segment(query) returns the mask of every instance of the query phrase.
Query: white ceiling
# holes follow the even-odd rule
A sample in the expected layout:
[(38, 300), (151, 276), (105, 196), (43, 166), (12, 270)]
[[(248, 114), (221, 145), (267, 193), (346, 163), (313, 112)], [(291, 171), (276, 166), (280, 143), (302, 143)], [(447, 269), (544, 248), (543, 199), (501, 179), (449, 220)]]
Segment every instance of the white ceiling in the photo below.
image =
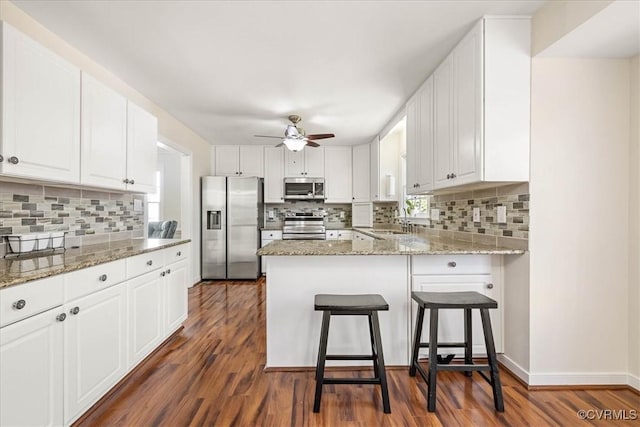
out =
[(618, 0), (613, 2), (601, 11), (539, 54), (540, 56), (555, 57), (624, 58), (637, 55), (640, 51), (640, 0)]
[(543, 2), (527, 1), (215, 1), (141, 0), (137, 1), (15, 0), (16, 5), (52, 31), (108, 69), (214, 144), (267, 144), (278, 141), (251, 136), (255, 134), (283, 135), (289, 113), (302, 115), (301, 125), (309, 133), (335, 132), (337, 138), (324, 142), (341, 145), (369, 142), (392, 117), (477, 19), (484, 15), (531, 15)]

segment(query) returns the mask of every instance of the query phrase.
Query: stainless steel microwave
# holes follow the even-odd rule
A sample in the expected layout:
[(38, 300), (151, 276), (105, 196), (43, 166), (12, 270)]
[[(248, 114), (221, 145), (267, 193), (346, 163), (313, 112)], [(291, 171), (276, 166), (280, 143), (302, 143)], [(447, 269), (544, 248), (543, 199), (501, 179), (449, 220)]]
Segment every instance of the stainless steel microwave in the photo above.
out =
[(307, 200), (311, 199), (316, 200), (325, 200), (324, 182), (324, 178), (284, 178), (284, 200)]

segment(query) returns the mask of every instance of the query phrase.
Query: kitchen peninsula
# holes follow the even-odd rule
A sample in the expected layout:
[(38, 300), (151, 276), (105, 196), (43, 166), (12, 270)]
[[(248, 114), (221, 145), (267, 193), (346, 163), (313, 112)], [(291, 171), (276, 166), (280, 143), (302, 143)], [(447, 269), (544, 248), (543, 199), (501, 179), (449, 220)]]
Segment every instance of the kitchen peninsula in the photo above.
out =
[[(321, 313), (313, 310), (313, 295), (320, 293), (352, 294), (363, 293), (379, 293), (388, 301), (391, 310), (379, 313), (385, 358), (388, 365), (404, 366), (408, 365), (413, 317), (410, 290), (475, 290), (496, 299), (501, 307), (502, 297), (503, 256), (516, 256), (523, 254), (523, 250), (503, 248), (433, 236), (399, 233), (393, 230), (376, 230), (354, 229), (355, 239), (314, 241), (296, 240), (273, 241), (258, 251), (259, 255), (268, 257), (266, 287), (267, 358), (266, 369), (272, 369), (315, 366), (320, 331)], [(349, 316), (332, 319), (328, 348), (329, 352), (344, 354), (365, 354), (370, 352), (366, 320)], [(463, 319), (443, 316), (441, 331), (445, 339), (457, 336)], [(502, 308), (491, 313), (499, 352), (502, 347)], [(477, 326), (474, 330), (474, 353), (483, 353), (481, 329)], [(370, 240), (357, 239), (357, 234), (368, 235)], [(350, 362), (333, 362), (344, 365)]]

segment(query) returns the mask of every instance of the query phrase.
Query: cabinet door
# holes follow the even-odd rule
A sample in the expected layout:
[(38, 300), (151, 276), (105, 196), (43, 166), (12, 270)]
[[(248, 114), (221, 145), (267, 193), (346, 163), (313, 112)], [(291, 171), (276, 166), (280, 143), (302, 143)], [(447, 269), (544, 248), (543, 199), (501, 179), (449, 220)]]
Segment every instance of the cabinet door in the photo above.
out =
[(305, 154), (308, 149), (307, 147), (301, 151), (294, 152), (284, 148), (285, 175), (285, 177), (297, 177), (304, 176), (306, 172), (305, 167)]
[(215, 176), (239, 176), (239, 146), (215, 146)]
[(127, 131), (127, 99), (102, 84), (86, 73), (82, 73), (82, 104), (81, 125), (82, 129), (81, 146), (81, 180), (82, 184), (125, 190), (127, 151), (126, 147)]
[(419, 109), (419, 94), (416, 94), (408, 101), (405, 108), (406, 114), (406, 194), (415, 194), (419, 193), (418, 182), (419, 151), (420, 122)]
[(164, 337), (175, 331), (187, 317), (188, 310), (187, 273), (187, 261), (185, 260), (168, 265), (164, 283), (164, 298), (165, 302), (164, 319)]
[(283, 189), (284, 185), (283, 181), (284, 177), (284, 153), (282, 147), (265, 147), (264, 155), (265, 157), (264, 203), (283, 203)]
[(264, 177), (264, 162), (263, 158), (264, 148), (263, 146), (239, 146), (239, 171), (241, 176), (245, 177)]
[[(68, 317), (64, 324), (65, 343), (64, 380), (64, 393), (65, 423), (69, 424), (92, 405), (127, 372), (126, 285), (121, 284), (87, 296), (64, 306)], [(78, 308), (77, 314), (70, 314)]]
[(453, 172), (455, 176), (453, 184), (458, 185), (479, 181), (481, 177), (482, 156), (481, 152), (482, 134), (482, 81), (483, 77), (482, 60), (482, 24), (480, 21), (474, 28), (460, 43), (453, 52), (454, 88), (454, 119)]
[(417, 189), (422, 193), (433, 189), (433, 134), (434, 130), (433, 123), (433, 79), (431, 76), (421, 88), (419, 92), (419, 110), (418, 114), (419, 120), (418, 136), (417, 141), (418, 146), (415, 166), (416, 170), (415, 173), (417, 185)]
[(453, 101), (453, 64), (452, 55), (449, 55), (441, 65), (436, 70), (433, 75), (434, 95), (434, 144), (433, 148), (434, 164), (434, 188), (440, 188), (452, 185), (450, 176), (453, 172), (452, 158), (453, 130), (453, 113), (452, 109)]
[(163, 312), (162, 302), (163, 298), (163, 276), (159, 269), (127, 281), (129, 331), (128, 354), (128, 366), (134, 366), (150, 353), (162, 340), (164, 335)]
[(370, 156), (369, 165), (370, 173), (369, 177), (370, 187), (369, 191), (370, 201), (375, 201), (380, 200), (382, 194), (381, 192), (379, 175), (380, 177), (380, 141), (377, 135), (369, 145), (369, 152)]
[(371, 159), (370, 150), (371, 149), (370, 144), (363, 144), (365, 145), (353, 146), (353, 179), (353, 202), (368, 202), (372, 199), (370, 193), (372, 185), (370, 181), (371, 177), (370, 164)]
[[(474, 291), (485, 295), (497, 301), (499, 309), (489, 310), (496, 349), (497, 352), (502, 352), (502, 322), (501, 309), (502, 305), (501, 290), (499, 284), (494, 285), (491, 274), (484, 275), (412, 275), (412, 287), (413, 291), (438, 292), (455, 292)], [(438, 335), (438, 342), (462, 342), (464, 338), (464, 310), (457, 309), (439, 310)], [(472, 310), (473, 354), (486, 354), (482, 324), (478, 310)], [(428, 341), (429, 321), (429, 313), (426, 309), (422, 337), (423, 342)], [(440, 354), (449, 353), (459, 355), (464, 354), (464, 349), (439, 349)], [(418, 306), (412, 302), (412, 332), (415, 328), (415, 318)], [(429, 352), (426, 350), (420, 353), (425, 355)]]
[(129, 181), (127, 184), (127, 189), (132, 191), (148, 193), (154, 193), (156, 189), (156, 182), (158, 129), (157, 118), (145, 110), (129, 101), (127, 111), (127, 172), (126, 176)]
[(325, 170), (323, 174), (325, 178), (325, 194), (326, 198), (325, 203), (351, 203), (352, 199), (352, 151), (351, 147), (327, 147), (325, 150)]
[(325, 151), (324, 147), (307, 147), (303, 150), (305, 155), (305, 176), (317, 178), (322, 178), (324, 175), (324, 170), (325, 162), (324, 151)]
[(62, 308), (50, 310), (0, 329), (0, 412), (0, 426), (56, 426), (63, 425), (63, 324), (55, 319), (62, 312)]
[[(4, 22), (2, 26), (2, 135), (0, 155), (4, 156), (4, 161), (0, 163), (0, 172), (8, 175), (73, 183), (80, 183), (80, 70)], [(7, 161), (14, 156), (17, 163)]]

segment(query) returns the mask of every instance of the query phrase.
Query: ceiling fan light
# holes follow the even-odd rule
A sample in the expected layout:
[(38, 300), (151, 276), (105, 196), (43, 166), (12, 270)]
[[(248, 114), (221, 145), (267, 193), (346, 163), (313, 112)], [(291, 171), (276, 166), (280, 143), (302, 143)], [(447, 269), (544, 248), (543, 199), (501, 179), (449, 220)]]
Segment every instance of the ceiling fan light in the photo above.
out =
[(286, 130), (285, 131), (285, 138), (288, 139), (295, 138), (299, 136), (300, 134), (296, 126), (292, 125), (288, 125)]
[(283, 140), (284, 145), (291, 151), (296, 152), (297, 152), (302, 150), (306, 144), (306, 141), (301, 139), (295, 139), (287, 138)]

